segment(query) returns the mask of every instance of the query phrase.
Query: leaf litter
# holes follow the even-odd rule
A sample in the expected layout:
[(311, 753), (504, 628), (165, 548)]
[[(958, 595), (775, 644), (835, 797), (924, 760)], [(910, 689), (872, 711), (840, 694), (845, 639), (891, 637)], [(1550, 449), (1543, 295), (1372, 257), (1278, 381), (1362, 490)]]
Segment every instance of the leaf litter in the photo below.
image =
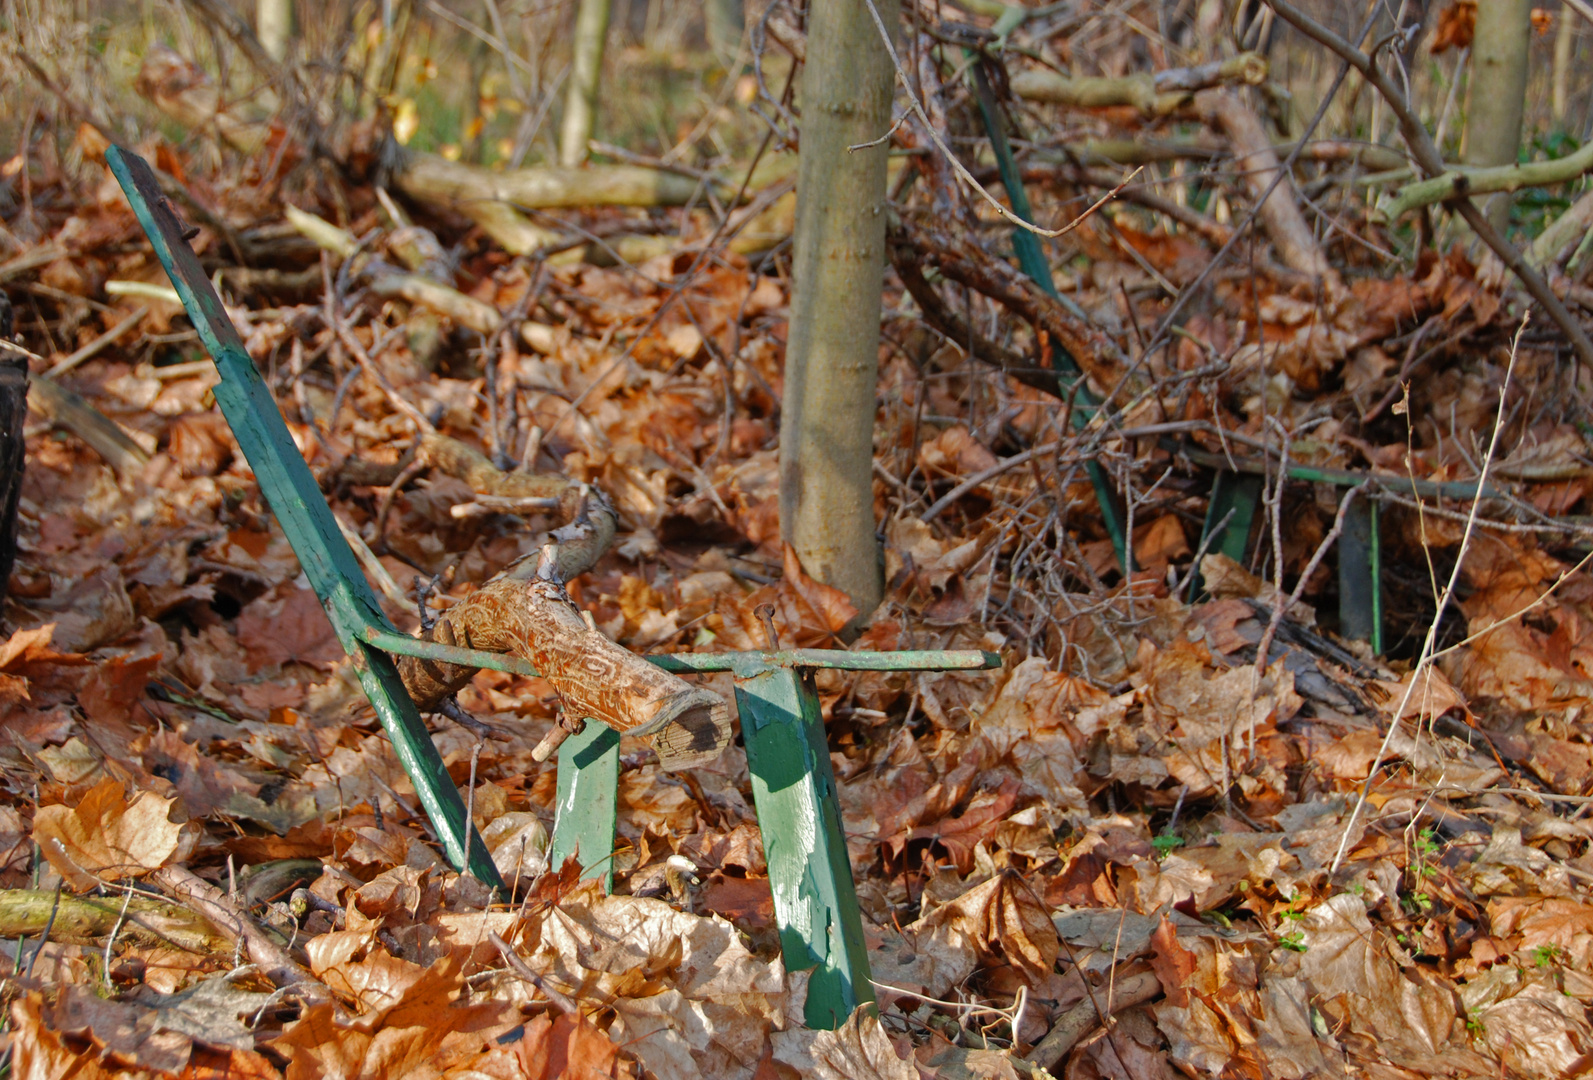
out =
[[(499, 903), (446, 867), (412, 790), (211, 397), (192, 345), (110, 348), (67, 380), (141, 448), (148, 463), (120, 475), (79, 438), (33, 414), (19, 556), (0, 653), (6, 804), (0, 808), (0, 876), (6, 889), (148, 897), (161, 867), (191, 867), (328, 993), (316, 1002), (275, 985), (243, 957), (108, 933), (109, 946), (62, 943), (42, 927), (7, 945), (11, 1067), (16, 1076), (483, 1077), (1006, 1077), (1036, 1072), (1024, 1056), (1081, 1011), (1096, 1017), (1066, 1051), (1067, 1076), (1571, 1076), (1593, 1061), (1593, 882), (1588, 579), (1552, 537), (1493, 529), (1469, 553), (1443, 657), (1419, 675), (1323, 628), (1333, 591), (1309, 580), (1257, 667), (1284, 575), (1194, 548), (1203, 498), (1188, 469), (1156, 499), (1153, 475), (1188, 463), (1123, 438), (1101, 449), (1139, 478), (1138, 574), (1122, 581), (1087, 485), (1061, 467), (995, 470), (1015, 445), (1044, 443), (1056, 411), (1027, 387), (995, 380), (907, 314), (887, 320), (876, 459), (889, 597), (853, 648), (992, 648), (1005, 658), (999, 673), (820, 673), (818, 680), (881, 1008), (825, 1033), (801, 1026), (806, 974), (783, 969), (744, 753), (680, 775), (664, 772), (641, 742), (625, 742), (614, 896), (546, 859), (556, 775), (530, 752), (556, 719), (548, 682), (482, 671), (458, 696), (494, 739), (436, 715), (433, 735), (515, 900)], [(767, 610), (782, 645), (835, 648), (856, 612), (845, 595), (808, 577), (779, 536), (776, 449), (788, 286), (777, 265), (723, 253), (689, 274), (679, 251), (624, 268), (511, 259), (451, 218), (428, 222), (456, 247), (456, 285), (501, 315), (530, 296), (545, 348), (484, 339), (413, 302), (362, 297), (279, 304), (242, 290), (230, 310), (337, 514), (369, 552), (366, 570), (400, 629), (464, 599), (541, 543), (556, 515), (509, 505), (436, 467), (403, 478), (419, 433), (352, 358), (335, 320), (443, 435), (530, 472), (550, 470), (608, 493), (621, 521), (613, 552), (569, 591), (608, 637), (642, 652), (761, 648)], [(1485, 430), (1502, 368), (1506, 299), (1454, 255), (1393, 281), (1356, 281), (1324, 308), (1269, 284), (1257, 308), (1270, 354), (1245, 339), (1246, 299), (1230, 293), (1190, 321), (1176, 360), (1187, 371), (1222, 352), (1220, 380), (1187, 395), (1184, 418), (1218, 419), (1255, 440), (1271, 421), (1323, 420), (1289, 449), (1297, 463), (1464, 479), (1464, 453), (1428, 418), (1410, 438), (1373, 446), (1341, 430), (1388, 388), (1399, 309), (1442, 318), (1484, 348), (1418, 388), (1412, 414)], [(51, 167), (47, 218), (68, 254), (29, 273), (35, 305), (87, 340), (134, 310), (105, 280), (164, 281), (89, 149), (82, 172)], [(241, 218), (280, 220), (288, 204), (339, 218), (392, 254), (406, 241), (365, 186), (333, 194), (314, 176), (256, 185), (211, 175), (156, 141), (145, 149)], [(1525, 426), (1500, 468), (1519, 502), (1565, 516), (1585, 501), (1586, 432), (1550, 421)], [(1390, 505), (1387, 556), (1409, 586), (1459, 549), (1455, 518)], [(1117, 223), (1139, 260), (1091, 240), (1097, 309), (1142, 261), (1182, 282), (1189, 251)], [(1296, 576), (1333, 519), (1310, 484), (1293, 484), (1276, 554)], [(1526, 345), (1518, 394), (1553, 392), (1553, 353)], [(142, 298), (145, 334), (183, 336), (176, 306)], [(1433, 615), (1430, 596), (1391, 620), (1407, 636)], [(1190, 605), (1179, 586), (1198, 568), (1207, 595)], [(979, 476), (943, 513), (925, 507)]]

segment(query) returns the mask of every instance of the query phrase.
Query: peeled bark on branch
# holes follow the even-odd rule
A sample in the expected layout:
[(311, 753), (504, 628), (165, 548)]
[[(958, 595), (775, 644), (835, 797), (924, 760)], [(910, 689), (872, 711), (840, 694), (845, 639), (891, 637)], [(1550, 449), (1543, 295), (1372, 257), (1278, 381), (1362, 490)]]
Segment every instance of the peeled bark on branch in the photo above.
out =
[(1322, 280), (1336, 280), (1337, 276), (1318, 245), (1312, 232), (1293, 196), (1293, 187), (1286, 180), (1267, 196), (1267, 191), (1281, 167), (1279, 158), (1259, 119), (1234, 90), (1221, 90), (1203, 96), (1204, 109), (1229, 139), (1235, 155), (1235, 166), (1253, 199), (1266, 198), (1259, 210), (1260, 219), (1285, 266)]
[(1586, 245), (1593, 227), (1593, 193), (1586, 193), (1544, 230), (1534, 242), (1526, 256), (1529, 263), (1536, 268), (1564, 263), (1571, 272), (1575, 273), (1576, 252)]
[[(603, 500), (596, 500), (589, 514), (554, 533), (555, 542), (539, 561), (521, 560), (493, 582), (442, 614), (424, 635), (426, 640), (518, 656), (530, 662), (559, 694), (567, 717), (597, 720), (624, 734), (650, 736), (664, 768), (674, 770), (706, 764), (722, 751), (730, 739), (729, 708), (717, 695), (693, 686), (613, 642), (590, 625), (569, 598), (560, 582), (588, 570), (611, 542), (615, 524), (613, 512)], [(475, 668), (402, 656), (397, 667), (406, 688), (422, 711), (433, 711), (474, 676)]]
[[(451, 286), (420, 274), (404, 273), (378, 259), (373, 259), (358, 271), (375, 295), (385, 298), (397, 298), (423, 306), (450, 319), (458, 325), (484, 335), (493, 334), (503, 327), (503, 315), (493, 306), (461, 292)], [(355, 256), (358, 250), (357, 241), (351, 234), (313, 214), (288, 206), (284, 214), (296, 230), (322, 248), (343, 259)], [(552, 352), (556, 344), (553, 327), (527, 320), (519, 326), (519, 335), (528, 346), (544, 354)]]
[[(715, 693), (697, 688), (613, 642), (587, 624), (561, 587), (551, 582), (505, 578), (483, 588), (441, 616), (427, 637), (431, 640), (514, 655), (529, 661), (559, 694), (568, 717), (597, 720), (624, 734), (651, 737), (662, 766), (672, 770), (693, 767), (712, 761), (728, 743), (730, 734), (728, 707)], [(455, 679), (450, 665), (403, 657), (398, 670), (421, 708), (440, 702)]]
[(1269, 69), (1266, 59), (1257, 53), (1247, 52), (1232, 58), (1193, 67), (1141, 73), (1120, 77), (1067, 77), (1050, 70), (1036, 69), (1024, 71), (1011, 77), (1011, 89), (1014, 95), (1028, 100), (1077, 108), (1132, 107), (1147, 116), (1166, 116), (1191, 105), (1195, 92), (1213, 87), (1231, 85), (1257, 85), (1265, 81)]
[(403, 192), (423, 202), (462, 209), (473, 201), (493, 200), (531, 208), (577, 208), (604, 205), (645, 207), (683, 205), (699, 190), (699, 180), (681, 174), (632, 165), (609, 165), (588, 168), (532, 167), (494, 171), (425, 154), (410, 154), (395, 175), (395, 183)]
[[(536, 209), (573, 208), (608, 205), (644, 207), (682, 205), (690, 201), (701, 185), (694, 177), (633, 165), (608, 165), (588, 168), (532, 167), (495, 171), (426, 154), (404, 153), (392, 177), (396, 186), (414, 199), (473, 216), (474, 203), (495, 202)], [(156, 46), (147, 54), (136, 83), (138, 91), (164, 113), (186, 126), (202, 130), (212, 125), (224, 141), (246, 154), (258, 151), (270, 134), (270, 124), (252, 117), (238, 106), (223, 107), (221, 96), (207, 74), (168, 47)]]

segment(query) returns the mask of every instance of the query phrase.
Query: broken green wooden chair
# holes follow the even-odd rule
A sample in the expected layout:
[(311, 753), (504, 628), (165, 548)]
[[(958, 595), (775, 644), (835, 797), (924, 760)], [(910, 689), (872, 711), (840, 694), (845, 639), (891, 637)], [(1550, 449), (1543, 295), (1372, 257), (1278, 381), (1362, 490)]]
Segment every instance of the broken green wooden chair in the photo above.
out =
[[(392, 656), (408, 655), (531, 676), (537, 672), (523, 659), (410, 638), (389, 624), (259, 373), (187, 241), (185, 228), (163, 195), (146, 161), (114, 145), (105, 156), (222, 378), (213, 392), (261, 488), (331, 621), (451, 863), (499, 891), (508, 892), (480, 836), (468, 827), (465, 806), (412, 700), (402, 686)], [(786, 968), (812, 971), (804, 1015), (810, 1028), (834, 1028), (873, 997), (863, 933), (813, 672), (817, 669), (920, 671), (999, 667), (999, 656), (981, 651), (873, 652), (789, 650), (647, 657), (649, 661), (678, 674), (726, 672), (732, 673)], [(556, 818), (550, 853), (554, 866), (574, 855), (588, 875), (610, 886), (617, 814), (619, 735), (602, 723), (591, 723), (559, 746)]]

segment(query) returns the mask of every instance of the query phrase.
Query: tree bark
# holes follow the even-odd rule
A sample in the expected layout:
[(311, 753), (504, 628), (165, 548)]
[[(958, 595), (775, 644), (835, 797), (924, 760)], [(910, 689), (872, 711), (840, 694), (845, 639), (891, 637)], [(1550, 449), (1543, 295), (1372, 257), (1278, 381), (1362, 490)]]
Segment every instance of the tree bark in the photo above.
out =
[(1167, 116), (1189, 105), (1196, 91), (1229, 84), (1259, 85), (1266, 80), (1269, 69), (1266, 59), (1257, 53), (1247, 52), (1231, 58), (1194, 67), (1133, 74), (1119, 77), (1065, 77), (1051, 70), (1034, 69), (1021, 72), (1011, 78), (1011, 91), (1020, 98), (1080, 108), (1100, 108), (1114, 106), (1132, 106), (1145, 116)]
[(574, 34), (574, 48), (559, 147), (559, 163), (566, 168), (580, 166), (588, 157), (588, 146), (594, 130), (598, 88), (601, 80), (603, 56), (612, 0), (580, 0)]
[[(804, 81), (793, 270), (793, 293), (780, 438), (780, 494), (782, 531), (810, 575), (845, 592), (865, 618), (880, 603), (883, 585), (873, 508), (872, 459), (886, 216), (887, 144), (851, 151), (847, 147), (879, 140), (890, 128), (894, 68), (864, 0), (830, 0), (811, 9)], [(874, 0), (888, 27), (899, 18), (895, 0)]]
[(180, 906), (142, 896), (127, 899), (113, 892), (106, 897), (58, 895), (52, 890), (0, 889), (0, 935), (7, 937), (38, 937), (48, 927), (51, 940), (61, 943), (99, 946), (115, 932), (119, 942), (149, 947), (169, 946), (205, 956), (230, 951), (231, 941), (215, 929), (205, 918)]
[(1559, 15), (1559, 22), (1554, 50), (1551, 89), (1551, 110), (1554, 121), (1563, 122), (1568, 110), (1571, 70), (1576, 50), (1576, 18), (1568, 6), (1562, 5)]
[(256, 0), (256, 21), (257, 35), (266, 53), (274, 60), (280, 63), (286, 58), (293, 25), (293, 0)]
[[(1466, 131), (1465, 163), (1476, 166), (1507, 166), (1516, 164), (1520, 141), (1528, 67), (1533, 0), (1478, 0), (1473, 49), (1473, 77)], [(1495, 229), (1503, 231), (1508, 223), (1512, 198), (1509, 192), (1499, 192), (1483, 202), (1483, 210)]]

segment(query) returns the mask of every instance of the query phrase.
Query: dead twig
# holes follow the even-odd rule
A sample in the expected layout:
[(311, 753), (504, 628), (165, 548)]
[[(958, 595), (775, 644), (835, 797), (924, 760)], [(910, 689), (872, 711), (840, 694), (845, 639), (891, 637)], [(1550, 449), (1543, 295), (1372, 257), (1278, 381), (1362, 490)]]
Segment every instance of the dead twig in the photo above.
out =
[(329, 990), (289, 956), (286, 950), (274, 941), (217, 888), (204, 881), (183, 866), (168, 866), (154, 871), (150, 880), (176, 900), (200, 914), (229, 940), (239, 943), (250, 959), (267, 978), (280, 987), (293, 991), (308, 1004), (335, 1004)]

